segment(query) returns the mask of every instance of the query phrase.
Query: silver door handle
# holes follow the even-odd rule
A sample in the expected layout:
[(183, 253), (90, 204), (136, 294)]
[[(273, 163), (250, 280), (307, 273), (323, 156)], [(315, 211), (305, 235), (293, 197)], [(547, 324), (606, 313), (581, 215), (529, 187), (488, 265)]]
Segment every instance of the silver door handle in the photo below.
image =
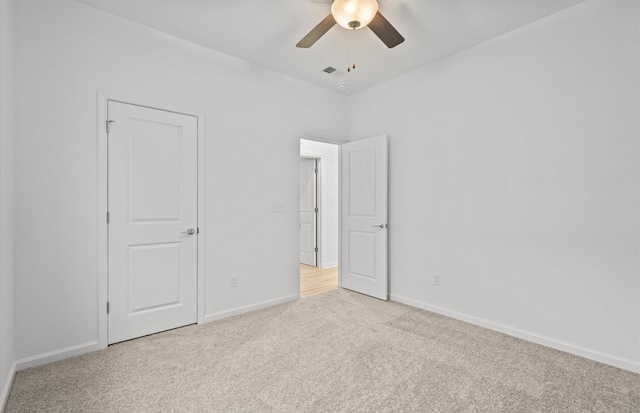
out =
[(378, 225), (374, 225), (371, 227), (378, 227), (382, 229), (384, 229), (385, 225), (384, 224), (380, 224)]
[(188, 228), (186, 232), (181, 232), (181, 234), (185, 234), (192, 235), (195, 233), (195, 229), (193, 228)]

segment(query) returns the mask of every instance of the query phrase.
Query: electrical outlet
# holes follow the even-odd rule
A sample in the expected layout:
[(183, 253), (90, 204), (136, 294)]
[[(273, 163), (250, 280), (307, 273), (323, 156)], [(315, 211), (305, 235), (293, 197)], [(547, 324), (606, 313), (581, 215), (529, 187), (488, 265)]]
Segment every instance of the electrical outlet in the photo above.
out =
[(238, 281), (239, 277), (237, 276), (232, 276), (231, 279), (231, 288), (239, 287), (238, 286)]
[(441, 285), (441, 275), (437, 274), (434, 274), (434, 285), (439, 286)]
[(285, 204), (283, 203), (273, 203), (272, 206), (272, 213), (284, 213), (285, 211)]

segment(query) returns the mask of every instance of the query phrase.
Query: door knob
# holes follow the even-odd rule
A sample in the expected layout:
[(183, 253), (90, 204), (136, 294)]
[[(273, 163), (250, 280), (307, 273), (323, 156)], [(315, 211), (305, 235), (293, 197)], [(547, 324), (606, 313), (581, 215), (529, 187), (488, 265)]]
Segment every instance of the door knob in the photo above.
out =
[(186, 232), (181, 232), (181, 234), (185, 234), (192, 235), (195, 233), (195, 229), (193, 228), (188, 228)]
[(384, 224), (380, 224), (378, 225), (374, 225), (371, 227), (378, 227), (382, 229), (383, 229), (385, 225)]

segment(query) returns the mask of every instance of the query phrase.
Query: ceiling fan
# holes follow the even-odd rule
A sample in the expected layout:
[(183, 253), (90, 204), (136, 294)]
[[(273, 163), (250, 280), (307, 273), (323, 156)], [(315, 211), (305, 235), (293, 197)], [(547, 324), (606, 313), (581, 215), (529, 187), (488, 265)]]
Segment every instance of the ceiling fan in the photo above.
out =
[(378, 4), (376, 0), (333, 0), (331, 8), (331, 13), (326, 17), (303, 38), (296, 46), (300, 48), (309, 48), (329, 30), (336, 24), (338, 24), (348, 29), (355, 30), (368, 26), (382, 41), (388, 48), (392, 48), (404, 42), (404, 38), (389, 22), (378, 10)]

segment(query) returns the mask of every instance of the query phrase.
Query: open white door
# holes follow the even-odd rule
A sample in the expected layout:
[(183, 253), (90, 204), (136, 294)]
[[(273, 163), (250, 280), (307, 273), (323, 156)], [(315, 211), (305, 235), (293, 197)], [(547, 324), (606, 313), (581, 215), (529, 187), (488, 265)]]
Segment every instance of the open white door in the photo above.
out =
[(306, 159), (302, 158), (300, 162), (300, 223), (299, 227), (300, 239), (300, 263), (312, 266), (317, 266), (317, 222), (316, 218), (317, 214), (316, 198), (317, 188), (317, 163), (316, 159)]
[(387, 257), (387, 216), (388, 194), (388, 141), (386, 135), (342, 144), (341, 173), (342, 177), (341, 202), (341, 263), (340, 270), (342, 287), (384, 300), (388, 300)]
[(191, 116), (123, 103), (108, 101), (109, 130), (108, 137), (108, 200), (110, 221), (108, 227), (108, 340), (109, 344), (197, 322), (197, 119)]

